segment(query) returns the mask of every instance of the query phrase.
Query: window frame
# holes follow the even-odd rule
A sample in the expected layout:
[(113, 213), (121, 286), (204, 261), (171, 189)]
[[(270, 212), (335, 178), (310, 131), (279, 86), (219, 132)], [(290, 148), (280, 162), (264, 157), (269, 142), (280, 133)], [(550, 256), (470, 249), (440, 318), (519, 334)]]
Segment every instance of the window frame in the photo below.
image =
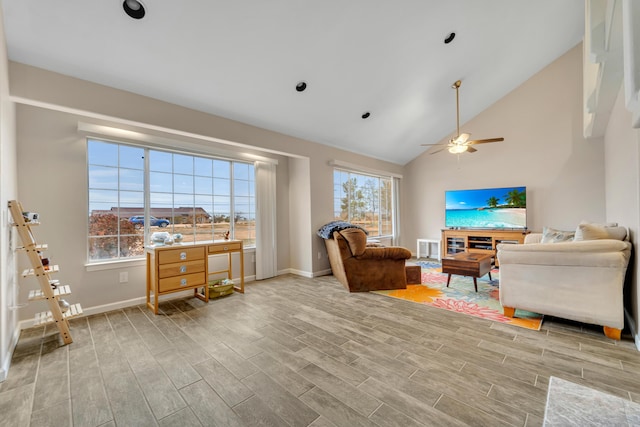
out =
[[(343, 185), (342, 181), (336, 183), (336, 173), (346, 173), (348, 182), (351, 175), (355, 175), (365, 178), (372, 178), (378, 180), (377, 193), (377, 199), (378, 207), (374, 214), (377, 215), (378, 234), (373, 234), (370, 232), (369, 236), (373, 238), (387, 239), (385, 238), (395, 239), (394, 231), (396, 228), (397, 217), (399, 214), (396, 210), (396, 205), (395, 201), (397, 196), (395, 193), (396, 189), (394, 185), (393, 176), (372, 172), (366, 172), (335, 165), (333, 169), (333, 207), (333, 220), (344, 220), (350, 222), (355, 222), (349, 211), (346, 219), (340, 217), (336, 214), (338, 211), (336, 203), (340, 199), (336, 197), (336, 190), (338, 185)], [(382, 181), (388, 182), (390, 197), (387, 201), (387, 207), (391, 215), (391, 220), (387, 227), (383, 227), (382, 212)], [(385, 228), (391, 233), (381, 233)], [(348, 209), (351, 209), (352, 202), (348, 202)]]
[[(139, 261), (144, 258), (144, 249), (141, 254), (130, 256), (122, 256), (120, 249), (122, 235), (120, 225), (122, 218), (122, 210), (120, 171), (128, 168), (122, 167), (119, 157), (116, 166), (109, 166), (116, 170), (115, 176), (117, 180), (117, 213), (118, 221), (117, 234), (109, 237), (117, 237), (116, 257), (98, 258), (91, 258), (91, 239), (97, 237), (91, 234), (92, 201), (90, 192), (97, 189), (92, 187), (91, 166), (105, 166), (98, 163), (90, 163), (90, 143), (94, 142), (114, 145), (119, 153), (122, 147), (139, 149), (143, 150), (143, 198), (144, 224), (142, 238), (142, 246), (146, 245), (150, 238), (150, 222), (148, 217), (152, 216), (150, 152), (161, 152), (171, 154), (172, 168), (170, 173), (172, 181), (176, 179), (176, 175), (183, 175), (189, 177), (193, 180), (193, 190), (189, 193), (183, 193), (192, 197), (194, 210), (198, 194), (195, 182), (197, 177), (195, 163), (198, 158), (229, 163), (228, 174), (222, 179), (228, 179), (229, 183), (228, 208), (229, 214), (228, 218), (229, 224), (230, 239), (234, 239), (236, 232), (238, 211), (236, 201), (240, 196), (236, 196), (236, 182), (247, 181), (247, 196), (242, 196), (249, 207), (248, 218), (253, 217), (253, 223), (248, 229), (250, 234), (248, 241), (243, 240), (245, 249), (255, 250), (256, 231), (256, 204), (255, 163), (249, 160), (234, 158), (185, 149), (165, 147), (119, 140), (97, 136), (86, 136), (87, 197), (88, 221), (86, 229), (86, 266), (92, 266), (103, 264)], [(175, 155), (191, 157), (194, 167), (191, 173), (184, 174), (176, 173), (173, 161)], [(208, 212), (211, 216), (211, 240), (218, 240), (215, 229), (213, 219), (216, 214), (214, 199), (214, 190), (212, 185), (210, 196), (212, 212)], [(239, 179), (233, 174), (238, 165), (247, 165), (249, 169), (245, 179)], [(174, 203), (176, 192), (172, 186), (171, 201), (172, 219), (176, 219), (174, 211), (176, 207)], [(173, 229), (175, 221), (170, 224), (172, 233), (180, 232)], [(198, 234), (195, 226), (193, 234), (195, 241)], [(212, 171), (210, 179), (213, 184), (215, 172)], [(193, 224), (198, 223), (194, 214)]]

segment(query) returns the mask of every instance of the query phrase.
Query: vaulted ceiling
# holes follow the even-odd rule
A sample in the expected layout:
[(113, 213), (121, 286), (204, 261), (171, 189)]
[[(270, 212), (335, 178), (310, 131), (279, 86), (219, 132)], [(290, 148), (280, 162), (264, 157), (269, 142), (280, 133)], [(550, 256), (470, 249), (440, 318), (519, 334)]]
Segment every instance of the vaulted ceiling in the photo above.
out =
[[(140, 20), (125, 15), (122, 0), (85, 1), (1, 0), (10, 60), (132, 92), (327, 145), (402, 164), (427, 150), (419, 144), (436, 142), (455, 133), (455, 93), (450, 87), (458, 78), (463, 82), (460, 92), (461, 125), (468, 121), (581, 41), (584, 34), (584, 0), (394, 0), (326, 0), (315, 2), (296, 0), (183, 0), (177, 1), (141, 0), (147, 14)], [(295, 90), (300, 81), (307, 83), (304, 92)], [(456, 35), (450, 43), (443, 42), (452, 32)], [(473, 134), (474, 139), (496, 136)]]

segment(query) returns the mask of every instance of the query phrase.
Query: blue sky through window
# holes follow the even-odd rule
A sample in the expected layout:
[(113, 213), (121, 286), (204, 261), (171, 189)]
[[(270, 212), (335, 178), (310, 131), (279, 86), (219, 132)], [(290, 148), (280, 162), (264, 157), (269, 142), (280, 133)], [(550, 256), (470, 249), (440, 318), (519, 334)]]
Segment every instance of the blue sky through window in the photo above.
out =
[[(149, 183), (151, 207), (200, 207), (212, 215), (231, 215), (232, 182), (235, 196), (234, 210), (244, 218), (255, 219), (255, 188), (253, 164), (230, 161), (155, 150), (147, 150), (149, 161)], [(88, 149), (89, 210), (110, 210), (116, 207), (144, 207), (144, 163), (145, 149), (121, 144), (94, 140), (89, 140)], [(230, 178), (233, 164), (233, 180)]]

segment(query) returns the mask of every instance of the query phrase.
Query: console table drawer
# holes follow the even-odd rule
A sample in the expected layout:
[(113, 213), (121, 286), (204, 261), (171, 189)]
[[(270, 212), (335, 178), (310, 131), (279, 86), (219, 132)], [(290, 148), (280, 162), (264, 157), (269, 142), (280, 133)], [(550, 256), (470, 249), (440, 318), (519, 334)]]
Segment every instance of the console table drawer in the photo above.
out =
[[(239, 240), (210, 240), (201, 242), (188, 242), (172, 245), (153, 245), (145, 246), (145, 250), (147, 266), (146, 295), (146, 305), (152, 310), (154, 314), (158, 314), (159, 304), (159, 297), (175, 292), (192, 291), (195, 297), (205, 302), (209, 302), (209, 289), (207, 282), (210, 274), (220, 274), (225, 273), (229, 279), (234, 278), (232, 268), (234, 253), (238, 254), (240, 277), (240, 285), (233, 288), (238, 292), (244, 293), (244, 264), (243, 243)], [(227, 268), (211, 273), (209, 269), (209, 256), (218, 256), (225, 255), (227, 259)]]
[(177, 248), (175, 249), (158, 251), (158, 260), (159, 264), (180, 263), (180, 262), (198, 260), (204, 260), (205, 255), (203, 246), (198, 248)]
[(208, 250), (209, 254), (218, 253), (227, 253), (234, 250), (236, 251), (241, 249), (242, 247), (242, 243), (240, 242), (229, 242), (229, 243), (214, 245), (209, 245)]
[(205, 272), (201, 272), (199, 273), (187, 274), (179, 276), (172, 277), (161, 279), (159, 281), (159, 293), (174, 291), (182, 289), (189, 289), (201, 285), (205, 285), (206, 281)]
[(205, 270), (205, 260), (196, 260), (194, 261), (189, 261), (180, 263), (164, 264), (159, 265), (158, 277), (161, 279), (175, 276), (193, 273), (204, 272)]

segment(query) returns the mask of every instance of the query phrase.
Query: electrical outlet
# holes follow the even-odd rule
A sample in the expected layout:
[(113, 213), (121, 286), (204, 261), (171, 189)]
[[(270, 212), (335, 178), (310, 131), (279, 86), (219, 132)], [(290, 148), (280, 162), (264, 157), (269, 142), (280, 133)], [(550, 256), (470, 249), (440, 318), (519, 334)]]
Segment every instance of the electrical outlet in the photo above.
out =
[(127, 283), (128, 281), (128, 272), (120, 272), (119, 275), (119, 282), (122, 283)]

